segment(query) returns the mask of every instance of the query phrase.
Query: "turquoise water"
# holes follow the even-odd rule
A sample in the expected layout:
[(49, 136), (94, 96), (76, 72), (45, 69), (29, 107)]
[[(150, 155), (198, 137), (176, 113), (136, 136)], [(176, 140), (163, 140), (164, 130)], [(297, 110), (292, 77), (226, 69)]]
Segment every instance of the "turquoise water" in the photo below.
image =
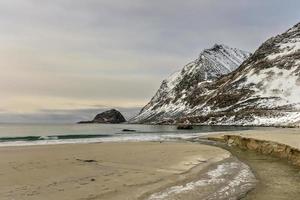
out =
[[(250, 128), (244, 127), (222, 126), (195, 126), (193, 130), (177, 130), (176, 126), (166, 125), (147, 125), (125, 124), (0, 124), (0, 146), (26, 145), (45, 144), (68, 143), (78, 143), (116, 141), (132, 141), (167, 140), (169, 139), (197, 137), (196, 136), (209, 134), (210, 132), (225, 131), (246, 130)], [(127, 129), (136, 130), (133, 132), (124, 132), (123, 129)]]

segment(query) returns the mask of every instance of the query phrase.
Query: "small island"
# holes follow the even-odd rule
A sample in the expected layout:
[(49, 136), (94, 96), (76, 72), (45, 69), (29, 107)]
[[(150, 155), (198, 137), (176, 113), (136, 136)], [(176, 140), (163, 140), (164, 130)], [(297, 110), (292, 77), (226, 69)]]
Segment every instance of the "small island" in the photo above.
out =
[(112, 124), (116, 124), (126, 122), (126, 120), (124, 116), (117, 110), (116, 109), (112, 109), (107, 111), (106, 111), (96, 115), (94, 119), (90, 121), (81, 121), (77, 123), (80, 124), (84, 124), (99, 123)]

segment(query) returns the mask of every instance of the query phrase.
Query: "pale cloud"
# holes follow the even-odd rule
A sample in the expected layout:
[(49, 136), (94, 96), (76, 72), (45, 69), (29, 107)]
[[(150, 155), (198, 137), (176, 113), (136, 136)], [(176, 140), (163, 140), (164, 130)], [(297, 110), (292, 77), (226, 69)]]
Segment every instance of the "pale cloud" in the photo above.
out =
[(28, 113), (32, 114), (37, 113), (41, 110), (67, 110), (69, 111), (83, 109), (88, 109), (107, 108), (107, 109), (111, 108), (115, 108), (119, 107), (124, 108), (142, 107), (144, 103), (143, 101), (139, 101), (137, 100), (133, 101), (130, 99), (107, 99), (99, 100), (89, 99), (67, 98), (63, 98), (44, 96), (18, 96), (18, 99), (12, 98), (4, 98), (0, 100), (1, 105), (4, 108), (0, 110), (0, 113), (4, 114), (11, 113), (21, 114)]

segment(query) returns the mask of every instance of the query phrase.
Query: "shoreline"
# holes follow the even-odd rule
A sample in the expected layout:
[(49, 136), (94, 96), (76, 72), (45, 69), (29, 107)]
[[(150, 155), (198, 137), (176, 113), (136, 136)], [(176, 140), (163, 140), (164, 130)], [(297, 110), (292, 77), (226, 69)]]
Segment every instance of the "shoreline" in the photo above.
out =
[(300, 157), (299, 149), (300, 145), (300, 129), (293, 129), (273, 130), (272, 132), (268, 131), (254, 131), (254, 130), (231, 134), (223, 133), (219, 133), (213, 136), (209, 136), (207, 139), (216, 146), (229, 150), (236, 157), (249, 166), (259, 181), (257, 185), (243, 200), (267, 200), (272, 199), (276, 200), (287, 199), (298, 199), (300, 195), (300, 167), (299, 163)]
[(245, 197), (241, 198), (243, 200), (271, 200), (298, 199), (300, 195), (300, 178), (299, 167), (292, 165), (288, 161), (274, 156), (266, 155), (253, 151), (242, 149), (236, 146), (229, 146), (224, 143), (205, 140), (201, 140), (200, 143), (208, 144), (216, 146), (230, 151), (232, 155), (236, 157), (241, 161), (249, 166), (254, 174), (258, 181), (255, 188), (249, 191)]
[(245, 150), (239, 148), (235, 146), (228, 146), (224, 143), (216, 142), (218, 143), (213, 142), (213, 145), (226, 149), (232, 153), (232, 155), (236, 157), (244, 163), (248, 165), (251, 169), (258, 181), (255, 188), (249, 191), (245, 197), (241, 198), (243, 200), (271, 200), (298, 199), (300, 195), (300, 178), (299, 167), (292, 165), (286, 160), (276, 157), (259, 153), (255, 151)]
[[(178, 141), (176, 142), (129, 142), (107, 143), (75, 144), (32, 146), (4, 147), (0, 147), (0, 155), (2, 159), (0, 161), (0, 195), (3, 200), (13, 199), (53, 199), (72, 200), (76, 199), (80, 200), (105, 199), (147, 199), (151, 194), (160, 192), (177, 185), (185, 186), (192, 183), (196, 183), (199, 178), (206, 179), (209, 173), (215, 174), (214, 170), (221, 166), (234, 161), (230, 153), (223, 149), (211, 146), (192, 143), (185, 141)], [(206, 191), (212, 191), (216, 189), (214, 185), (205, 186)], [(240, 171), (225, 168), (232, 175)]]
[[(240, 127), (208, 126), (195, 127), (195, 129), (191, 131), (179, 130), (174, 126), (153, 126), (143, 125), (139, 126), (131, 125), (111, 125), (107, 124), (102, 126), (79, 126), (75, 124), (67, 124), (59, 126), (53, 125), (16, 125), (16, 127), (11, 125), (5, 125), (1, 126), (0, 146), (25, 146), (38, 145), (57, 144), (80, 143), (107, 142), (130, 141), (157, 141), (176, 140), (179, 138), (186, 139), (208, 134), (219, 131), (247, 130), (251, 128)], [(137, 130), (134, 132), (124, 132), (123, 129)]]

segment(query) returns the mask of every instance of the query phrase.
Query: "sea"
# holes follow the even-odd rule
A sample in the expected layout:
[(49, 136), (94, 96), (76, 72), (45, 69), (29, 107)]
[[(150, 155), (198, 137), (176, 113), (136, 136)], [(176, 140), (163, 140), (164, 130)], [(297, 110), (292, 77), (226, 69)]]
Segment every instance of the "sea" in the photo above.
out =
[[(168, 125), (149, 125), (127, 124), (0, 124), (0, 146), (21, 146), (34, 145), (80, 143), (108, 142), (131, 141), (159, 141), (163, 140), (186, 139), (207, 135), (213, 132), (226, 131), (232, 131), (252, 129), (248, 127), (226, 126), (196, 126), (191, 130), (178, 130), (176, 126)], [(123, 130), (127, 128), (127, 132)]]

